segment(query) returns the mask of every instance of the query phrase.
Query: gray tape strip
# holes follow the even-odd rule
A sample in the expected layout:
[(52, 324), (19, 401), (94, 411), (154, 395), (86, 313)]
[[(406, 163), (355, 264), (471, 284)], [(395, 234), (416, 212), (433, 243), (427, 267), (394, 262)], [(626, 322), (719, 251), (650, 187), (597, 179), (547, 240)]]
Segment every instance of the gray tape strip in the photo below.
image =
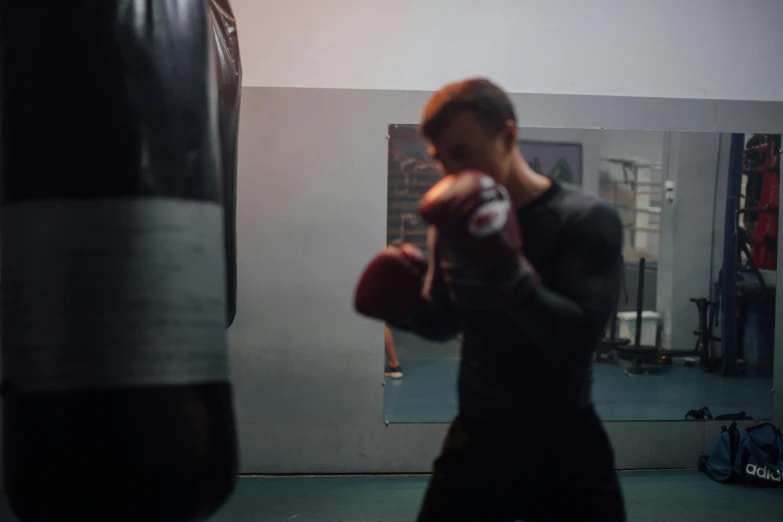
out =
[(59, 391), (95, 388), (193, 384), (228, 380), (225, 328), (225, 268), (223, 238), (222, 208), (214, 203), (166, 199), (110, 199), (39, 201), (6, 204), (0, 218), (2, 249), (0, 301), (2, 305), (2, 372), (6, 389), (16, 391)]

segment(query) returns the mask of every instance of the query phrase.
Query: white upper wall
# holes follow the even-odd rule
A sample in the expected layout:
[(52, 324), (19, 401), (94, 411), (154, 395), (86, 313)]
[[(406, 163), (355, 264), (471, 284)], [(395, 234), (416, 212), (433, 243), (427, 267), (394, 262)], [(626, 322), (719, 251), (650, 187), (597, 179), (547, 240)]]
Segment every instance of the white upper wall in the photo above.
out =
[(581, 94), (783, 101), (783, 69), (778, 58), (783, 47), (783, 0), (268, 0), (232, 0), (239, 26), (245, 86), (422, 90), (433, 90), (450, 81), (473, 75), (489, 76), (511, 92)]

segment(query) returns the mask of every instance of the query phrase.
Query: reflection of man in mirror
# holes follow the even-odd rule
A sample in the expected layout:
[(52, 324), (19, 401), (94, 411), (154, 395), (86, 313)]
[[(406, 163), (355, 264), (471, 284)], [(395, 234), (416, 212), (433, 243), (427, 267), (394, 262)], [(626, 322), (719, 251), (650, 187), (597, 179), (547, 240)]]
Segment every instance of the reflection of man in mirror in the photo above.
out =
[[(386, 364), (384, 370), (384, 376), (393, 379), (400, 379), (403, 377), (402, 368), (397, 355), (395, 342), (392, 332), (388, 326), (384, 326), (384, 350), (386, 358)], [(398, 238), (390, 242), (391, 247), (400, 247), (404, 242)], [(404, 237), (404, 230), (402, 234)]]
[(386, 378), (399, 379), (403, 377), (402, 369), (397, 356), (393, 335), (389, 327), (385, 325), (384, 330), (384, 347), (387, 360), (384, 374)]
[[(445, 175), (425, 196), (419, 213), (429, 225), (428, 258), (407, 246), (387, 248), (372, 261), (357, 285), (356, 310), (431, 340), (448, 341), (461, 332), (463, 338), (459, 377), (459, 413), (450, 428), (433, 473), (418, 521), (495, 521), (528, 520), (560, 522), (574, 520), (624, 522), (624, 503), (614, 467), (613, 450), (591, 400), (591, 356), (604, 331), (620, 289), (623, 228), (615, 209), (576, 187), (533, 171), (517, 147), (517, 116), (509, 98), (498, 86), (481, 78), (447, 85), (428, 100), (420, 127), (431, 153)], [(422, 258), (427, 264), (423, 287), (418, 279)]]

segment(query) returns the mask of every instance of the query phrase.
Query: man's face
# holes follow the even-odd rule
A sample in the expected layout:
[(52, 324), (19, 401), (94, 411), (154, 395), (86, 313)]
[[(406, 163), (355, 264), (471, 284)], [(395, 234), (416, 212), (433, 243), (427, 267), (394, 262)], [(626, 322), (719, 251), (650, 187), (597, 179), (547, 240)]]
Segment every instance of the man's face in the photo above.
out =
[(499, 183), (504, 184), (510, 171), (516, 146), (516, 126), (510, 121), (506, 128), (496, 136), (489, 134), (470, 111), (464, 111), (456, 115), (448, 127), (434, 140), (428, 143), (428, 153), (437, 160), (443, 174), (454, 174), (464, 170), (477, 170), (489, 175)]

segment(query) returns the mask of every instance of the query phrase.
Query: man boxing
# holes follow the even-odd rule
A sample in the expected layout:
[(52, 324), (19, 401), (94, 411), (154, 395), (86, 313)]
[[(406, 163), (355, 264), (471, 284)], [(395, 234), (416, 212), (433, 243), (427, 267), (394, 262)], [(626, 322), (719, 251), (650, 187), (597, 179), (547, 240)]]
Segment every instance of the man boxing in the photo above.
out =
[(614, 465), (613, 449), (591, 402), (591, 357), (607, 322), (619, 290), (623, 228), (615, 209), (575, 187), (552, 180), (533, 171), (518, 151), (516, 115), (509, 97), (498, 87), (485, 79), (472, 79), (444, 86), (426, 104), (420, 128), (445, 177), (424, 196), (419, 214), (430, 226), (427, 258), (413, 246), (388, 247), (368, 265), (357, 286), (355, 306), (359, 312), (435, 341), (446, 341), (461, 333), (463, 341), (459, 378), (459, 410), (437, 460), (418, 520), (451, 522), (550, 521), (583, 520), (614, 522), (625, 521), (624, 504)]

